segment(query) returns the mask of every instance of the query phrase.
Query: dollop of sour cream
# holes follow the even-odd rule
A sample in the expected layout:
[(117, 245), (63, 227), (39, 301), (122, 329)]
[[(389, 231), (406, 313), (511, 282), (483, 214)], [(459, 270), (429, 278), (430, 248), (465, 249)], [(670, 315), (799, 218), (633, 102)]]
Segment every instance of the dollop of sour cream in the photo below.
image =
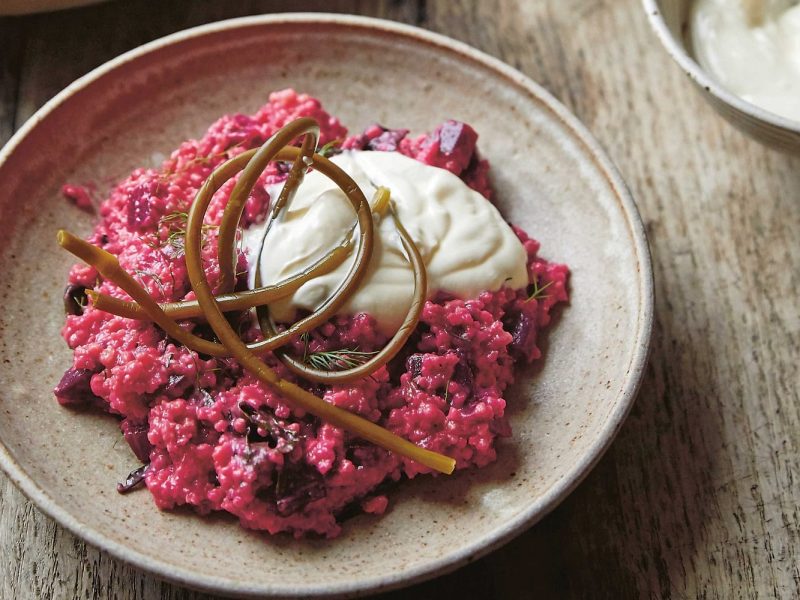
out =
[(780, 116), (800, 121), (800, 5), (791, 0), (763, 0), (764, 18), (758, 26), (750, 25), (742, 0), (696, 0), (692, 16), (691, 37), (696, 58), (702, 67), (723, 86), (743, 99)]
[[(502, 287), (521, 288), (528, 284), (526, 253), (520, 241), (493, 205), (449, 171), (427, 165), (396, 152), (352, 151), (337, 155), (332, 160), (354, 179), (369, 201), (379, 185), (389, 188), (400, 219), (418, 247), (427, 267), (429, 299), (441, 290), (460, 298), (474, 298), (484, 291), (495, 291)], [(250, 266), (249, 279), (252, 288), (257, 268), (263, 285), (276, 283), (302, 271), (340, 244), (356, 221), (355, 212), (343, 192), (321, 173), (310, 171), (288, 208), (276, 219), (265, 238), (266, 222), (245, 229), (243, 243)], [(409, 308), (413, 291), (413, 272), (405, 256), (393, 219), (388, 215), (376, 223), (375, 246), (367, 273), (358, 290), (340, 310), (339, 314), (368, 313), (376, 319), (379, 330), (390, 336), (400, 326)], [(355, 260), (354, 251), (336, 270), (305, 283), (291, 296), (270, 305), (272, 315), (279, 321), (293, 321), (297, 309), (315, 310), (338, 289)], [(272, 198), (277, 198), (280, 186), (268, 190)], [(264, 245), (260, 263), (257, 256), (263, 239)]]

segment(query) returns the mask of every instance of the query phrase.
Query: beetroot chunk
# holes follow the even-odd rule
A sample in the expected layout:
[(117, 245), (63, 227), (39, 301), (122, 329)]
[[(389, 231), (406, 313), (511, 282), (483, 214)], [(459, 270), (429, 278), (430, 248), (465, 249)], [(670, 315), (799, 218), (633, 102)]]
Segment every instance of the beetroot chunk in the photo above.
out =
[(281, 475), (285, 482), (281, 491), (276, 493), (276, 512), (282, 516), (289, 516), (301, 510), (309, 503), (322, 498), (326, 497), (326, 490), (322, 476), (313, 468), (295, 468), (286, 470)]
[(143, 462), (149, 462), (152, 446), (147, 437), (148, 429), (148, 423), (145, 421), (133, 421), (130, 419), (126, 419), (121, 422), (121, 428), (125, 439), (138, 459)]
[(148, 465), (143, 465), (129, 473), (124, 482), (117, 484), (117, 491), (121, 494), (126, 494), (135, 489), (145, 482), (145, 478)]
[(102, 401), (99, 397), (92, 393), (90, 382), (94, 372), (87, 369), (79, 369), (69, 368), (65, 372), (60, 381), (53, 391), (59, 403), (64, 406), (82, 406), (91, 404)]
[(397, 151), (400, 141), (405, 138), (409, 131), (406, 129), (384, 129), (382, 133), (368, 142), (367, 147), (368, 150), (389, 152), (393, 151)]
[(509, 314), (503, 319), (504, 327), (512, 336), (512, 341), (510, 345), (510, 349), (513, 354), (519, 357), (523, 357), (529, 362), (535, 357), (536, 349), (536, 328), (534, 320), (524, 311)]
[(453, 120), (447, 120), (435, 130), (424, 147), (416, 158), (428, 164), (449, 170), (458, 176), (467, 169), (474, 156), (478, 135), (468, 124)]
[(459, 361), (455, 366), (453, 371), (452, 380), (460, 385), (463, 389), (467, 391), (465, 403), (475, 397), (474, 375), (469, 363), (467, 355), (464, 351), (458, 350), (455, 352), (459, 357)]
[(63, 299), (65, 314), (70, 315), (80, 315), (83, 313), (83, 309), (87, 302), (86, 287), (82, 285), (74, 284), (69, 284), (66, 288), (63, 295)]
[(409, 134), (409, 129), (390, 129), (378, 124), (373, 124), (366, 129), (362, 134), (350, 140), (344, 145), (345, 149), (367, 150), (374, 151), (387, 151), (385, 152), (397, 151), (401, 141)]

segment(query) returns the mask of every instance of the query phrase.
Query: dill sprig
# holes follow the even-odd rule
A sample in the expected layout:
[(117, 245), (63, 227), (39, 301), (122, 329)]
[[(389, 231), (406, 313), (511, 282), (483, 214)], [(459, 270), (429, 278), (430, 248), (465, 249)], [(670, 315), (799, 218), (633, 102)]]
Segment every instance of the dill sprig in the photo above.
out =
[(307, 363), (308, 356), (309, 346), (311, 339), (310, 333), (307, 331), (300, 334), (300, 340), (304, 343), (303, 358), (303, 363)]
[(163, 224), (178, 220), (185, 222), (188, 220), (188, 213), (181, 211), (174, 211), (171, 213), (169, 213), (160, 218), (159, 222)]
[(445, 403), (447, 403), (449, 398), (449, 386), (453, 379), (453, 375), (455, 374), (455, 369), (447, 381), (444, 387), (444, 394), (443, 399)]
[(163, 298), (167, 298), (166, 290), (163, 281), (160, 276), (156, 273), (151, 271), (147, 271), (139, 269), (136, 269), (132, 271), (139, 279), (140, 283), (145, 287), (144, 279), (142, 278), (147, 277), (151, 279), (157, 287)]
[[(168, 247), (172, 248), (176, 256), (182, 256), (185, 252), (185, 245), (186, 227), (188, 220), (188, 213), (181, 211), (174, 211), (163, 216), (159, 221), (159, 225), (166, 225), (168, 229), (167, 239), (163, 242), (162, 247)], [(201, 228), (202, 233), (204, 234), (212, 230), (218, 229), (218, 225), (203, 224)], [(203, 240), (204, 246), (206, 241), (204, 235)]]
[(367, 362), (367, 361), (378, 352), (363, 352), (356, 349), (345, 349), (325, 351), (321, 351), (309, 353), (305, 356), (305, 362), (310, 366), (316, 369), (324, 371), (331, 371), (344, 370), (357, 367)]
[(543, 299), (550, 296), (542, 293), (553, 284), (553, 280), (549, 281), (544, 285), (540, 287), (539, 284), (539, 278), (534, 276), (534, 280), (531, 285), (532, 286), (532, 290), (528, 297), (526, 301), (536, 300)]

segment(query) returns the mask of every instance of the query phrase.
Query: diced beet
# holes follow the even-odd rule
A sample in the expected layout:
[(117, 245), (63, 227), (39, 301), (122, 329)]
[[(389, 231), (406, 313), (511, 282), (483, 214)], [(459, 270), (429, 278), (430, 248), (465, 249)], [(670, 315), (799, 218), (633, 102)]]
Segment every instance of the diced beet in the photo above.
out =
[(465, 144), (470, 145), (469, 154), (471, 156), (477, 139), (477, 135), (471, 127), (465, 123), (452, 120), (447, 120), (438, 128), (439, 146), (440, 152), (447, 154), (453, 153), (460, 144)]
[(369, 140), (366, 146), (366, 150), (392, 152), (397, 151), (400, 141), (406, 137), (409, 131), (406, 129), (393, 129), (381, 128), (384, 130), (376, 137)]
[(285, 517), (301, 510), (309, 503), (327, 496), (323, 476), (314, 467), (297, 467), (283, 466), (283, 472), (279, 473), (276, 484), (276, 510), (278, 514)]
[(64, 309), (66, 314), (71, 315), (81, 315), (87, 300), (86, 287), (81, 285), (73, 284), (69, 284), (65, 289), (63, 296)]
[(468, 124), (453, 120), (447, 120), (435, 130), (417, 158), (425, 163), (446, 169), (459, 175), (468, 167), (474, 156), (478, 135)]
[(509, 314), (503, 319), (504, 329), (512, 334), (512, 341), (510, 345), (510, 350), (518, 356), (522, 356), (529, 360), (531, 360), (535, 351), (536, 335), (536, 329), (532, 318), (522, 310), (518, 312)]
[(461, 349), (455, 351), (459, 357), (459, 361), (454, 368), (452, 377), (452, 381), (456, 382), (468, 391), (464, 401), (465, 405), (471, 398), (475, 397), (474, 382), (474, 377), (473, 372), (468, 362), (466, 353)]
[(143, 462), (148, 462), (150, 459), (150, 454), (152, 447), (147, 437), (148, 429), (148, 423), (145, 421), (133, 421), (130, 419), (124, 419), (120, 425), (125, 439), (138, 459)]
[(366, 128), (362, 134), (351, 139), (345, 146), (346, 149), (380, 151), (397, 151), (399, 143), (407, 136), (409, 130), (405, 129), (390, 129), (378, 124), (373, 124)]
[(117, 491), (121, 494), (125, 494), (140, 486), (145, 480), (146, 472), (149, 465), (145, 464), (132, 471), (126, 478), (124, 482), (117, 484)]
[(97, 403), (102, 403), (102, 400), (91, 391), (91, 378), (94, 374), (92, 370), (68, 368), (65, 372), (57, 386), (54, 388), (54, 393), (59, 403), (64, 406), (82, 406)]

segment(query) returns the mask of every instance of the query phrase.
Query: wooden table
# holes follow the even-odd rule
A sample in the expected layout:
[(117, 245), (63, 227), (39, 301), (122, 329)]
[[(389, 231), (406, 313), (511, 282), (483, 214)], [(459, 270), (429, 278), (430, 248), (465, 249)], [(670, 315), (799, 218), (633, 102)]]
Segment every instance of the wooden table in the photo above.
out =
[[(411, 589), (415, 597), (447, 598), (600, 597), (800, 597), (800, 397), (800, 160), (768, 150), (733, 130), (704, 103), (655, 40), (637, 0), (397, 1), (152, 1), (113, 2), (60, 13), (0, 19), (0, 142), (4, 142), (40, 105), (75, 78), (127, 49), (180, 29), (229, 17), (281, 10), (331, 10), (380, 16), (422, 26), (458, 38), (506, 61), (544, 85), (582, 119), (615, 160), (636, 197), (650, 236), (656, 279), (657, 311), (652, 356), (640, 397), (613, 447), (585, 482), (550, 517), (497, 552), (457, 572)], [(0, 597), (5, 598), (207, 598), (141, 573), (84, 544), (43, 515), (0, 474)], [(405, 591), (388, 595), (401, 599), (412, 593)]]

